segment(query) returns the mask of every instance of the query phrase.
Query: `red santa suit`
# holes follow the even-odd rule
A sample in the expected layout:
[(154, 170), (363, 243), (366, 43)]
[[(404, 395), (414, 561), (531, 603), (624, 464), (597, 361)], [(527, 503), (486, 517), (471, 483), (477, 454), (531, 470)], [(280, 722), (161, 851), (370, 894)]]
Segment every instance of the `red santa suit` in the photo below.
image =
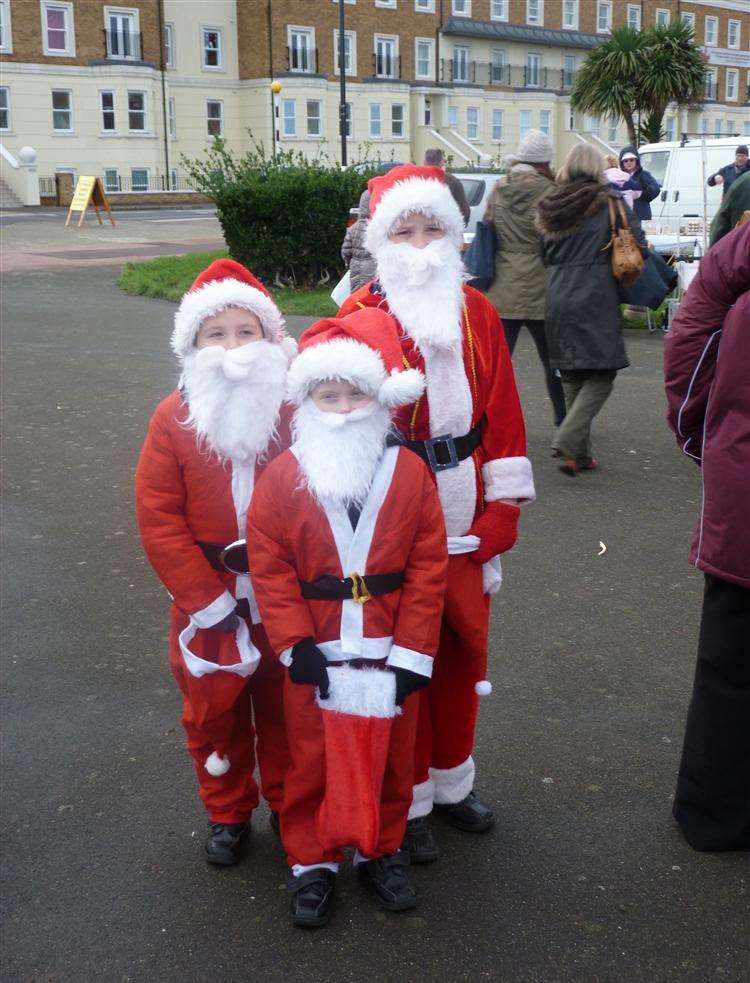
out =
[[(258, 788), (253, 775), (257, 753), (263, 794), (273, 811), (280, 809), (284, 773), (288, 763), (283, 717), (283, 675), (262, 627), (248, 573), (233, 574), (219, 559), (221, 548), (244, 537), (246, 516), (256, 481), (268, 462), (288, 444), (288, 424), (283, 409), (276, 433), (258, 453), (226, 458), (212, 445), (210, 434), (199, 436), (189, 418), (191, 409), (185, 390), (172, 392), (155, 410), (139, 460), (136, 477), (136, 508), (141, 537), (149, 560), (171, 597), (169, 648), (170, 668), (183, 694), (183, 722), (203, 801), (213, 823), (245, 823), (258, 803)], [(191, 358), (200, 321), (230, 305), (253, 311), (263, 324), (265, 341), (246, 346), (261, 360), (273, 350), (263, 345), (282, 346), (285, 364), (291, 349), (280, 315), (262, 286), (238, 264), (224, 260), (214, 264), (200, 276), (178, 310), (172, 346), (183, 362)], [(207, 631), (237, 610), (242, 614), (233, 632)], [(269, 419), (279, 412), (281, 392), (265, 394)]]
[[(301, 439), (269, 466), (256, 490), (248, 516), (249, 561), (256, 595), (270, 642), (285, 666), (290, 664), (294, 645), (311, 637), (332, 668), (345, 662), (378, 667), (399, 667), (429, 678), (438, 641), (447, 563), (442, 512), (429, 471), (417, 456), (397, 445), (377, 451), (376, 466), (355, 528), (342, 501), (321, 497), (310, 488)], [(287, 681), (285, 688), (286, 721), (292, 764), (286, 779), (280, 831), (294, 873), (322, 865), (336, 869), (345, 845), (361, 846), (360, 829), (366, 819), (356, 807), (357, 793), (344, 776), (362, 787), (365, 799), (371, 794), (358, 771), (370, 766), (372, 734), (364, 751), (353, 737), (342, 754), (340, 731), (329, 731), (333, 710), (346, 714), (354, 712), (346, 691), (340, 697), (335, 687), (337, 668), (330, 669), (333, 708), (316, 698), (313, 687)], [(352, 332), (333, 319), (316, 324), (300, 340), (301, 353), (291, 367), (288, 382), (292, 401), (303, 403), (312, 384), (333, 374), (378, 393), (380, 402), (391, 405), (415, 398), (409, 393), (418, 374), (397, 370), (402, 358), (391, 319), (373, 311), (356, 334), (366, 344), (345, 340)], [(392, 717), (381, 779), (377, 837), (371, 840), (370, 859), (399, 850), (412, 797), (414, 745), (418, 700), (408, 696), (401, 712)], [(386, 377), (380, 357), (368, 345), (376, 343), (384, 320), (391, 324), (390, 360), (394, 374)], [(348, 598), (311, 597), (311, 585), (327, 577), (347, 584)], [(358, 811), (355, 839), (346, 838), (343, 820), (337, 824), (328, 797), (338, 795), (339, 811)], [(377, 591), (378, 576), (397, 576), (398, 584), (380, 595)]]
[[(401, 433), (429, 456), (445, 517), (450, 562), (441, 637), (431, 685), (422, 695), (414, 795), (410, 818), (427, 815), (434, 804), (457, 804), (473, 789), (475, 770), (472, 755), (479, 697), (492, 689), (486, 680), (489, 612), (489, 594), (497, 590), (501, 582), (499, 555), (515, 544), (520, 504), (535, 498), (531, 466), (526, 454), (525, 429), (511, 361), (497, 311), (481, 292), (465, 286), (454, 309), (455, 298), (435, 296), (425, 289), (424, 314), (418, 344), (401, 323), (404, 364), (420, 369), (426, 376), (426, 396), (399, 411), (396, 420)], [(440, 169), (404, 165), (371, 182), (371, 217), (368, 229), (368, 248), (378, 259), (394, 224), (406, 211), (423, 211), (438, 219), (448, 235), (443, 249), (458, 252), (463, 222)], [(380, 284), (363, 286), (344, 303), (339, 315), (375, 307), (397, 314)], [(438, 333), (433, 345), (431, 318), (438, 328), (461, 329), (458, 344), (443, 344)]]

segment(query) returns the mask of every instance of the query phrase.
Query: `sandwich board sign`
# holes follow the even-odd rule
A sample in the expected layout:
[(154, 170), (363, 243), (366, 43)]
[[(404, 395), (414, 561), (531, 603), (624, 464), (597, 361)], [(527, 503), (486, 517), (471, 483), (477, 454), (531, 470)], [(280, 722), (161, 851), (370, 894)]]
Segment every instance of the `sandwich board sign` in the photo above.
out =
[(93, 176), (82, 176), (78, 179), (65, 224), (68, 226), (74, 212), (80, 212), (80, 218), (77, 224), (79, 228), (82, 226), (89, 203), (93, 205), (100, 225), (104, 225), (99, 209), (105, 209), (113, 226), (115, 223), (104, 190), (101, 178)]

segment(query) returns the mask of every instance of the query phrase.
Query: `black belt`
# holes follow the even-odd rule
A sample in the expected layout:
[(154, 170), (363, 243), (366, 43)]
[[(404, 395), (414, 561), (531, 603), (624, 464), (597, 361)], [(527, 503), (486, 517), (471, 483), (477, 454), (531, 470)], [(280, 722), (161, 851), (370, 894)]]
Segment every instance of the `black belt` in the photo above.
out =
[(246, 540), (241, 539), (226, 545), (198, 541), (197, 544), (201, 549), (212, 567), (219, 572), (227, 572), (237, 575), (249, 573)]
[(352, 599), (363, 605), (373, 596), (380, 596), (396, 590), (400, 587), (404, 579), (403, 573), (374, 574), (362, 576), (355, 573), (342, 580), (332, 575), (323, 575), (310, 582), (300, 580), (302, 597), (311, 600), (341, 600)]
[(470, 457), (481, 441), (482, 429), (481, 419), (466, 435), (455, 438), (449, 434), (437, 436), (424, 441), (402, 438), (400, 443), (420, 456), (435, 473), (458, 467), (460, 462)]

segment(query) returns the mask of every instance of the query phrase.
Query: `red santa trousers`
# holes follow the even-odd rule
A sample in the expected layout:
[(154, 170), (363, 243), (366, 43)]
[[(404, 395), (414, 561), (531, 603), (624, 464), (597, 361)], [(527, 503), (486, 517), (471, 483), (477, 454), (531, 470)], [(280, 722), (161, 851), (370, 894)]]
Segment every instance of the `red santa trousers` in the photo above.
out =
[[(259, 802), (259, 790), (254, 775), (257, 756), (262, 794), (274, 812), (281, 811), (284, 776), (289, 764), (283, 709), (283, 684), (286, 673), (271, 649), (262, 625), (248, 625), (253, 645), (259, 650), (261, 658), (253, 674), (248, 679), (221, 672), (196, 681), (186, 669), (177, 637), (189, 624), (187, 616), (173, 606), (170, 627), (170, 668), (183, 694), (183, 726), (186, 732), (188, 750), (193, 759), (199, 786), (199, 793), (213, 823), (241, 823), (247, 821)], [(206, 768), (207, 759), (216, 752), (230, 760), (229, 770), (220, 775), (212, 775)], [(201, 683), (214, 690), (208, 698), (195, 697)], [(207, 720), (206, 699), (213, 703)]]
[[(344, 845), (358, 846), (364, 855), (372, 859), (397, 851), (403, 839), (407, 815), (412, 798), (414, 750), (419, 701), (413, 696), (406, 699), (400, 715), (376, 723), (387, 725), (344, 734), (346, 720), (328, 720), (328, 734), (323, 710), (317, 705), (314, 686), (295, 684), (287, 677), (284, 689), (284, 705), (291, 765), (286, 777), (281, 815), (281, 833), (289, 865), (310, 866), (325, 862), (342, 862)], [(364, 774), (360, 774), (356, 788), (342, 785), (352, 773), (344, 764), (342, 753), (348, 747), (356, 753), (364, 751), (358, 761), (369, 759), (366, 801), (357, 798), (366, 783)], [(378, 822), (373, 822), (366, 802), (371, 802), (373, 793), (372, 777), (383, 767)], [(335, 750), (336, 769), (328, 775), (326, 754)], [(354, 827), (366, 835), (360, 840), (349, 838)], [(391, 732), (386, 749), (381, 739), (389, 728)]]
[(489, 597), (484, 593), (482, 567), (471, 559), (469, 553), (449, 556), (448, 578), (440, 640), (430, 685), (419, 693), (420, 703), (415, 756), (414, 797), (409, 818), (426, 815), (431, 811), (433, 802), (445, 804), (460, 801), (472, 790), (474, 774), (472, 754), (479, 702), (475, 684), (487, 677), (489, 614)]

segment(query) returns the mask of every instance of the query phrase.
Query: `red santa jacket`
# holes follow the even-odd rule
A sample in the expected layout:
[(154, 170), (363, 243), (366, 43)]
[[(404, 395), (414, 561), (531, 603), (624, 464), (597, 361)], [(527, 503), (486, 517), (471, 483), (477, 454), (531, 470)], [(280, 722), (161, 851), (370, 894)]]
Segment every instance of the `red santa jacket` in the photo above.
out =
[[(343, 505), (320, 504), (303, 485), (303, 477), (292, 448), (276, 459), (259, 481), (248, 515), (247, 534), (251, 575), (263, 623), (273, 648), (288, 666), (293, 645), (310, 636), (329, 660), (374, 659), (430, 676), (438, 643), (447, 568), (445, 532), (439, 501), (427, 468), (415, 454), (403, 448), (391, 447), (385, 451), (355, 530)], [(300, 581), (313, 581), (326, 573), (342, 579), (354, 574), (404, 573), (401, 588), (359, 604), (356, 600), (307, 600), (301, 595)]]

